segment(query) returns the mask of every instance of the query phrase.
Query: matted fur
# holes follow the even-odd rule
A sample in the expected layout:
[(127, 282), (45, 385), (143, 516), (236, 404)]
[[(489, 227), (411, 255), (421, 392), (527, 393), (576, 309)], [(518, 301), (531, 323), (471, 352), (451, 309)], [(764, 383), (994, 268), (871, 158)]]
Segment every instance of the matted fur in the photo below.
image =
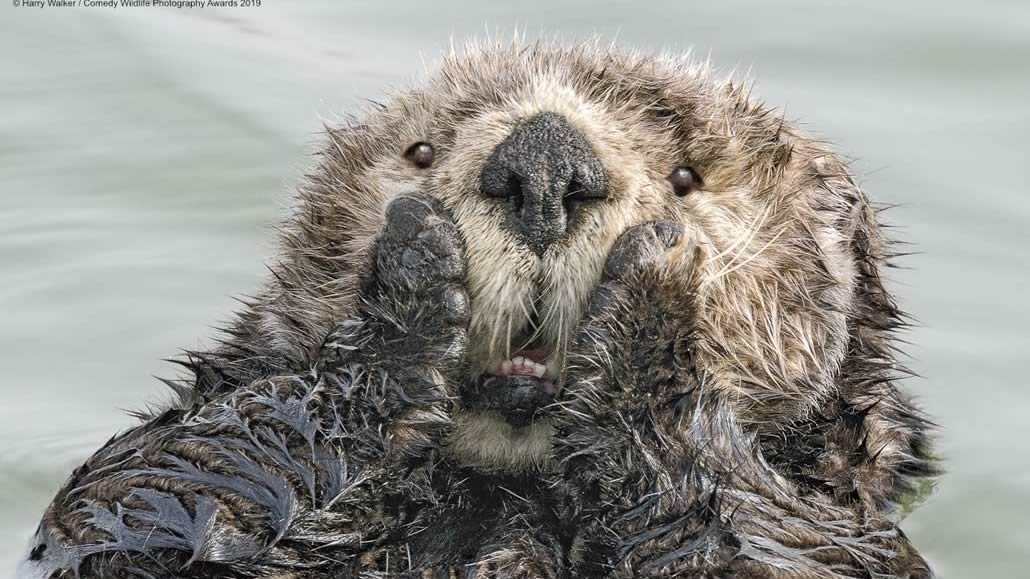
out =
[[(905, 323), (882, 279), (889, 251), (874, 210), (838, 156), (750, 97), (746, 88), (687, 58), (622, 53), (593, 44), (473, 45), (447, 57), (432, 77), (345, 125), (328, 127), (317, 166), (301, 186), (295, 211), (282, 228), (279, 254), (265, 288), (242, 311), (213, 351), (192, 354), (186, 364), (194, 377), (176, 407), (147, 416), (145, 424), (109, 442), (60, 491), (37, 535), (36, 566), (96, 576), (271, 577), (385, 576), (401, 569), (422, 576), (644, 576), (809, 578), (929, 576), (925, 565), (888, 516), (916, 480), (933, 474), (926, 441), (927, 423), (894, 382), (905, 373), (894, 358), (893, 335)], [(609, 196), (589, 206), (561, 242), (538, 256), (506, 228), (502, 207), (478, 192), (480, 171), (493, 150), (522, 122), (541, 112), (559, 113), (585, 137), (608, 174)], [(431, 223), (452, 220), (462, 249), (469, 316), (462, 341), (434, 342), (434, 319), (401, 297), (362, 298), (390, 202), (405, 192), (423, 192), (440, 204)], [(555, 349), (547, 364), (565, 385), (558, 403), (525, 429), (514, 429), (498, 417), (464, 410), (454, 395), (459, 381), (497, 367), (531, 334)], [(703, 188), (684, 197), (674, 196), (665, 176), (686, 164), (703, 176)], [(420, 170), (401, 155), (413, 143), (425, 141), (436, 149), (433, 167)], [(326, 343), (357, 353), (340, 383), (338, 367), (327, 374)], [(633, 235), (655, 246), (622, 265), (611, 249)], [(392, 345), (414, 331), (426, 351)], [(361, 394), (361, 405), (333, 388), (341, 383)], [(632, 275), (612, 273), (624, 264)]]

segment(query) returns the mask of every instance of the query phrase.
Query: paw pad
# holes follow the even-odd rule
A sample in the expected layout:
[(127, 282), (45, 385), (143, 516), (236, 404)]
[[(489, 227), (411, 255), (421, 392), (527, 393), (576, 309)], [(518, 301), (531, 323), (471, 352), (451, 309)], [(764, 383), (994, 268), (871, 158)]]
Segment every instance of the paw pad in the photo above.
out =
[(420, 293), (439, 293), (443, 286), (461, 281), (464, 275), (461, 238), (456, 227), (439, 201), (425, 194), (405, 194), (392, 201), (386, 210), (386, 223), (375, 250), (375, 274), (381, 285), (402, 291)]

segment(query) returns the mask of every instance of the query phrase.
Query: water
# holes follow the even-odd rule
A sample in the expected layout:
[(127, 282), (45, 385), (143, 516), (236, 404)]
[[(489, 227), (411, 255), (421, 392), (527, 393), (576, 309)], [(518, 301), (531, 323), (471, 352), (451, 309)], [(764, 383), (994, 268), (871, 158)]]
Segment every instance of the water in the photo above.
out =
[(203, 343), (234, 306), (231, 297), (254, 289), (272, 248), (273, 230), (317, 140), (321, 122), (358, 109), (364, 99), (408, 83), (451, 42), (497, 30), (580, 38), (595, 34), (646, 50), (694, 48), (724, 70), (752, 71), (757, 93), (853, 157), (864, 186), (877, 201), (902, 205), (887, 216), (920, 253), (905, 259), (893, 283), (903, 304), (924, 324), (909, 335), (911, 363), (924, 377), (907, 382), (943, 427), (939, 445), (949, 470), (930, 500), (904, 523), (906, 529), (944, 577), (1022, 577), (1030, 541), (1030, 455), (1025, 449), (1030, 392), (1023, 384), (1030, 306), (1021, 296), (1030, 279), (1025, 261), (1030, 213), (1024, 174), (1030, 131), (1030, 3), (1014, 0), (955, 7), (928, 0), (862, 5), (828, 1), (754, 2), (554, 3), (413, 2), (402, 4), (266, 0), (256, 9), (38, 9), (0, 5), (0, 363), (4, 401), (0, 411), (0, 569), (11, 569), (42, 509), (68, 472), (115, 431), (132, 423), (120, 409), (138, 408), (165, 395), (152, 375), (173, 373), (160, 359)]

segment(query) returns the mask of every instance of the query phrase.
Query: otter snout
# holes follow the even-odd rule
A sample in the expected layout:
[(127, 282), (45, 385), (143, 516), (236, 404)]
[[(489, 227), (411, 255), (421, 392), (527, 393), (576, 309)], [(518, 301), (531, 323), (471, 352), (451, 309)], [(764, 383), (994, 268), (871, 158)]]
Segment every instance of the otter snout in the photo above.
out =
[(519, 124), (512, 132), (492, 153), (481, 173), (481, 190), (486, 196), (507, 200), (512, 229), (535, 254), (541, 255), (564, 235), (572, 225), (580, 204), (604, 198), (608, 195), (608, 180), (605, 170), (587, 139), (560, 114), (544, 111)]

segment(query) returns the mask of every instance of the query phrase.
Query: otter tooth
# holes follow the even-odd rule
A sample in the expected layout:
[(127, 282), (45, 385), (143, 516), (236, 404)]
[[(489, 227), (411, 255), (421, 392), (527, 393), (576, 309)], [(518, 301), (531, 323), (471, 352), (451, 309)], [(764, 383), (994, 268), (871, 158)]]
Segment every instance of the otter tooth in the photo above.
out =
[(506, 360), (500, 363), (497, 373), (500, 375), (511, 375), (513, 365), (511, 360)]
[(546, 366), (533, 362), (531, 362), (532, 366), (530, 367), (532, 372), (534, 376), (538, 378), (542, 378), (546, 371)]
[(547, 370), (546, 366), (536, 362), (531, 359), (520, 356), (516, 356), (509, 361), (502, 363), (502, 369), (508, 368), (508, 373), (512, 373), (522, 375), (531, 375), (538, 378), (543, 377)]

